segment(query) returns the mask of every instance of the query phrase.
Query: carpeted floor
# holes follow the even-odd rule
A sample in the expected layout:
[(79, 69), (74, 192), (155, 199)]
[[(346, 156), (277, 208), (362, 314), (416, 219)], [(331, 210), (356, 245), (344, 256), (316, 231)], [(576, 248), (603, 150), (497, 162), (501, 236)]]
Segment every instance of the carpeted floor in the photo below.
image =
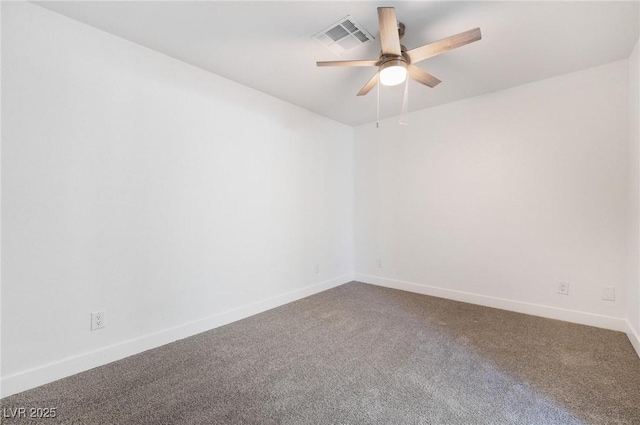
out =
[[(640, 362), (625, 334), (352, 282), (267, 312), (1, 400), (3, 408), (30, 407), (57, 407), (57, 417), (36, 422), (46, 424), (379, 424), (640, 424)], [(4, 418), (1, 423), (32, 423)]]

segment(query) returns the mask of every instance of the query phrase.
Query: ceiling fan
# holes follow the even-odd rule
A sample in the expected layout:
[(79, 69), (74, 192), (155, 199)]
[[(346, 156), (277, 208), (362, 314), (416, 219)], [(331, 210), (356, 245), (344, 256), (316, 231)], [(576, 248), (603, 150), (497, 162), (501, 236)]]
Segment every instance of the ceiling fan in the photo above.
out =
[(391, 86), (403, 83), (406, 79), (408, 74), (410, 78), (429, 87), (434, 87), (442, 81), (414, 65), (414, 64), (429, 58), (476, 41), (481, 40), (481, 33), (479, 28), (474, 29), (461, 33), (409, 50), (404, 46), (400, 44), (400, 40), (404, 35), (405, 25), (397, 21), (395, 7), (378, 7), (378, 13), (382, 51), (378, 60), (324, 61), (318, 61), (316, 66), (348, 66), (352, 67), (377, 66), (378, 70), (357, 94), (359, 96), (366, 95), (380, 81), (381, 85)]

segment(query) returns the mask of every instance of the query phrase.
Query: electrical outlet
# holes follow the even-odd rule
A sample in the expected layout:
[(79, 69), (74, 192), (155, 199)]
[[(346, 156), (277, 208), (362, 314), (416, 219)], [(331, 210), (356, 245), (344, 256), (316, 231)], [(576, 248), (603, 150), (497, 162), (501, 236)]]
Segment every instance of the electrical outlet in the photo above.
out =
[(608, 301), (615, 301), (615, 287), (604, 287), (603, 290), (603, 295), (602, 299)]
[(569, 289), (569, 283), (567, 282), (559, 282), (558, 285), (558, 294), (567, 295), (568, 295)]
[(93, 312), (95, 313), (91, 313), (91, 330), (95, 330), (100, 329), (105, 327), (105, 312)]
[(315, 273), (318, 274), (319, 274), (320, 270), (320, 266), (321, 265), (317, 264), (315, 266)]
[(381, 258), (380, 260), (379, 258), (377, 261), (377, 266), (378, 268), (382, 268), (383, 267), (382, 262)]

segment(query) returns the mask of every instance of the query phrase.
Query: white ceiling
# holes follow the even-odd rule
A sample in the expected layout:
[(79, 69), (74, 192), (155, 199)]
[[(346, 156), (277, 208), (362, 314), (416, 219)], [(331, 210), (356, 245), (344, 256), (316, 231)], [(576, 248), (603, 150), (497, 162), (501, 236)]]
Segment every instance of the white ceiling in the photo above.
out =
[[(411, 82), (409, 96), (410, 110), (417, 110), (627, 58), (638, 39), (640, 15), (638, 2), (548, 2), (444, 2), (424, 1), (402, 2), (327, 2), (305, 1), (298, 2), (242, 1), (225, 2), (157, 1), (79, 1), (75, 2), (37, 2), (41, 6), (271, 95), (346, 124), (357, 125), (376, 120), (376, 89), (363, 97), (355, 97), (356, 93), (375, 72), (375, 68), (316, 68), (315, 61), (320, 60), (377, 59), (380, 48), (378, 40), (355, 48), (341, 57), (334, 55), (312, 39), (312, 35), (347, 15), (351, 15), (373, 35), (378, 38), (377, 6), (395, 6), (398, 18), (408, 29), (402, 43), (410, 49), (476, 27), (482, 30), (483, 40), (419, 63), (421, 67), (442, 80), (441, 84), (432, 89)], [(401, 107), (402, 86), (381, 90), (381, 114), (382, 118), (398, 115)]]

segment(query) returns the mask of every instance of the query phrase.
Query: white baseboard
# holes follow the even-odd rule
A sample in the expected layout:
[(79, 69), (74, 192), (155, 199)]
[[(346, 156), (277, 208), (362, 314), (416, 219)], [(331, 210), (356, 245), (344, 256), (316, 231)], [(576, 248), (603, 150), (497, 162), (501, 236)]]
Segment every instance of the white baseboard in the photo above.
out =
[(629, 339), (631, 343), (639, 357), (640, 357), (640, 336), (636, 330), (631, 326), (630, 322), (627, 322), (627, 330), (626, 332)]
[(0, 379), (0, 397), (4, 397), (36, 387), (69, 376), (154, 348), (224, 325), (297, 300), (349, 282), (353, 280), (353, 275), (344, 275), (313, 285), (265, 299), (255, 303), (247, 305), (191, 322), (109, 346), (90, 352), (84, 353), (8, 376)]
[(625, 319), (554, 307), (488, 296), (409, 282), (361, 274), (354, 274), (354, 280), (370, 284), (453, 300), (537, 316), (586, 325), (628, 333), (629, 325)]

